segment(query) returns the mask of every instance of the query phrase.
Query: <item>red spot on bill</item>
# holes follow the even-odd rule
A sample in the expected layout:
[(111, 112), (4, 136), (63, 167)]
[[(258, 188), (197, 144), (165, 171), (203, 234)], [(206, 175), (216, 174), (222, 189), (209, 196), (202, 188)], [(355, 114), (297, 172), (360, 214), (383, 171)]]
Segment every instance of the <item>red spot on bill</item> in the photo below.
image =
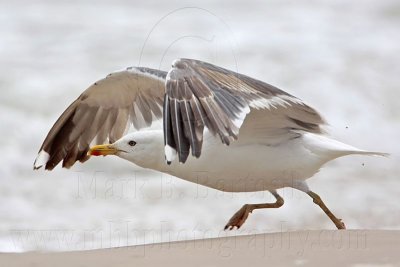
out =
[(92, 151), (91, 154), (93, 156), (101, 156), (101, 153), (98, 151)]

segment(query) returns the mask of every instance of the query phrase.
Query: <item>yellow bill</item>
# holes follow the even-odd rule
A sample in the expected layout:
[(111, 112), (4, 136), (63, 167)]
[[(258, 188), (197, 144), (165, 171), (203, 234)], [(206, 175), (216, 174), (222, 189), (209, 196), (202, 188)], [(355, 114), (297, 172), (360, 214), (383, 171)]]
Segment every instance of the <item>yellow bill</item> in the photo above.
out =
[(88, 155), (95, 156), (101, 156), (114, 155), (119, 151), (113, 145), (109, 144), (105, 144), (103, 145), (97, 145), (90, 148), (88, 152)]

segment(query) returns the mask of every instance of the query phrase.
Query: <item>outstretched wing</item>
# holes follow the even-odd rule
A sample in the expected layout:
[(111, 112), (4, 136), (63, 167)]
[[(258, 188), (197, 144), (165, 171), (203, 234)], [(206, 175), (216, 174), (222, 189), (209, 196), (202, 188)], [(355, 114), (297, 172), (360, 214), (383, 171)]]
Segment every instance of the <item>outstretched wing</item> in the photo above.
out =
[[(321, 132), (321, 126), (324, 122), (319, 113), (299, 99), (271, 85), (244, 75), (201, 61), (189, 59), (179, 59), (173, 62), (172, 69), (167, 73), (166, 84), (166, 94), (164, 104), (164, 130), (165, 152), (167, 162), (171, 162), (177, 152), (180, 162), (185, 162), (191, 150), (193, 156), (200, 157), (203, 139), (203, 130), (206, 126), (211, 133), (220, 137), (222, 143), (228, 145), (234, 140), (238, 139), (250, 142), (255, 142), (259, 141), (276, 143), (283, 139), (294, 138), (299, 135), (295, 130), (300, 130), (317, 133)], [(239, 128), (241, 132), (239, 137)]]
[(89, 158), (87, 152), (91, 143), (100, 144), (108, 141), (112, 143), (121, 137), (131, 124), (136, 130), (150, 126), (155, 119), (162, 118), (162, 110), (165, 87), (166, 72), (147, 68), (128, 68), (128, 69), (110, 74), (105, 78), (96, 82), (86, 90), (69, 106), (59, 118), (51, 129), (43, 143), (34, 164), (34, 169), (38, 169), (44, 165), (47, 170), (52, 170), (59, 162), (63, 161), (63, 167), (70, 168), (77, 160), (84, 162)]

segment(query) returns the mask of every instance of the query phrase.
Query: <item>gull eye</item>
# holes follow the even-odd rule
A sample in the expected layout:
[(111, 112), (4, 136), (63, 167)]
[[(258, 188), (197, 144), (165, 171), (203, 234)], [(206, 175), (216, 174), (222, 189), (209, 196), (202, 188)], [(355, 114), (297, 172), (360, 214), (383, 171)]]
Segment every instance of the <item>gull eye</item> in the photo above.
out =
[(128, 142), (128, 145), (133, 146), (137, 145), (136, 144), (136, 142), (132, 140)]

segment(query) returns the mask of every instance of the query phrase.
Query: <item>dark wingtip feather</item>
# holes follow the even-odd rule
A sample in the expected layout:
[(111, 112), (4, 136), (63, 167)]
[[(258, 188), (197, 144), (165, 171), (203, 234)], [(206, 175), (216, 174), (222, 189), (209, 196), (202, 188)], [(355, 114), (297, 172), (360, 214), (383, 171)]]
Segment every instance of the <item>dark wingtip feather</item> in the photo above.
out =
[(41, 169), (43, 165), (38, 166), (36, 167), (37, 166), (33, 166), (33, 170), (37, 170)]

